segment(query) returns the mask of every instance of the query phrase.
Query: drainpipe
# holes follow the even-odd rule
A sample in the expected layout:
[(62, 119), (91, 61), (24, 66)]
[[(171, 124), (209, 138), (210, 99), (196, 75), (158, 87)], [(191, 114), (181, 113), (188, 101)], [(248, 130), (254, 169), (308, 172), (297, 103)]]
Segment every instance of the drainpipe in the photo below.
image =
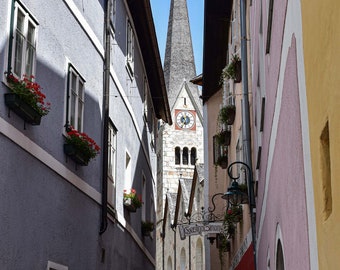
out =
[(11, 64), (12, 58), (13, 44), (14, 36), (13, 32), (14, 20), (15, 1), (13, 0), (11, 4), (11, 8), (10, 23), (9, 43), (8, 56), (7, 73), (7, 75), (10, 74), (10, 73), (12, 69), (12, 62)]
[(103, 99), (103, 124), (102, 129), (103, 133), (102, 142), (102, 194), (101, 216), (100, 235), (101, 235), (106, 231), (108, 223), (107, 218), (107, 189), (108, 167), (108, 134), (109, 112), (109, 100), (110, 78), (110, 41), (111, 35), (110, 22), (111, 12), (112, 0), (107, 0), (106, 4), (105, 21), (105, 42), (104, 71)]
[[(242, 81), (243, 91), (242, 114), (242, 119), (243, 141), (244, 150), (245, 158), (245, 162), (252, 170), (251, 145), (250, 117), (249, 101), (248, 96), (248, 71), (247, 48), (247, 39), (246, 16), (246, 0), (240, 0), (240, 10), (241, 32), (241, 53)], [(256, 208), (254, 191), (254, 187), (253, 176), (247, 177), (248, 181), (249, 193), (251, 222), (252, 240), (254, 252), (254, 260), (255, 270), (257, 269), (256, 256), (256, 220), (255, 214)]]

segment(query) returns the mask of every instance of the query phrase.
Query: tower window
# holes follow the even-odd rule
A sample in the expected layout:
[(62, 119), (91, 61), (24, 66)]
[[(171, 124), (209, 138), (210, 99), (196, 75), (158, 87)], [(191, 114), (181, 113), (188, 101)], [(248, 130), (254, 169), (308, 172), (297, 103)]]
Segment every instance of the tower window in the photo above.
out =
[(175, 150), (175, 164), (178, 165), (179, 165), (181, 160), (180, 155), (180, 147), (176, 147)]
[(188, 148), (186, 147), (184, 148), (183, 149), (183, 165), (188, 165)]
[(191, 148), (190, 159), (191, 165), (195, 165), (197, 156), (197, 153), (196, 148), (192, 147), (194, 148)]

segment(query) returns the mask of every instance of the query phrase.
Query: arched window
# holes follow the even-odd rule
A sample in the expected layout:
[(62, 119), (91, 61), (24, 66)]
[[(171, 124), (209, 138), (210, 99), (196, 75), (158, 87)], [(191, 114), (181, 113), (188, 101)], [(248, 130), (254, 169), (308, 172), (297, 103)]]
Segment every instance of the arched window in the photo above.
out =
[(203, 247), (201, 239), (199, 239), (197, 240), (196, 249), (196, 270), (203, 270)]
[(188, 165), (188, 149), (189, 148), (185, 147), (183, 149), (183, 165)]
[(191, 148), (190, 159), (191, 165), (195, 165), (196, 164), (197, 152), (196, 148), (192, 147), (194, 148)]
[(180, 270), (185, 270), (186, 262), (186, 256), (184, 248), (182, 248), (180, 256)]
[(172, 270), (172, 262), (171, 257), (169, 257), (167, 263), (167, 270)]
[(282, 270), (286, 269), (284, 267), (284, 261), (282, 245), (280, 240), (279, 240), (277, 245), (277, 249), (276, 266), (276, 270)]
[(175, 150), (175, 164), (178, 165), (179, 165), (181, 160), (180, 153), (180, 147), (176, 147)]

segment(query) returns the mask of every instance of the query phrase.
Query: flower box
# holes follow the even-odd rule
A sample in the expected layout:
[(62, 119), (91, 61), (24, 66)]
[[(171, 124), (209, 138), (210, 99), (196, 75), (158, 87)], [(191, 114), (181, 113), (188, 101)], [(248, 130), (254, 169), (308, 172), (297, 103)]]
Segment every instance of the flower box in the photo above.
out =
[(151, 233), (154, 229), (154, 223), (149, 221), (142, 221), (141, 227), (142, 231), (142, 235), (145, 236), (150, 236)]
[(127, 211), (132, 212), (136, 212), (137, 208), (136, 207), (133, 203), (132, 199), (130, 198), (124, 198), (123, 201), (124, 207), (125, 207)]
[(222, 82), (224, 79), (233, 79), (235, 83), (237, 83), (241, 82), (242, 78), (242, 72), (241, 63), (241, 59), (237, 56), (239, 55), (233, 55), (231, 61), (228, 66), (226, 66), (222, 71), (221, 78)]
[(12, 93), (7, 93), (5, 94), (4, 95), (5, 99), (5, 103), (6, 105), (26, 122), (31, 124), (32, 125), (40, 125), (42, 115), (37, 111), (29, 104), (20, 98), (18, 94)]
[(84, 133), (79, 132), (71, 127), (67, 129), (68, 131), (67, 136), (65, 140), (64, 149), (64, 153), (72, 159), (78, 164), (82, 166), (87, 166), (90, 160), (96, 157), (100, 151), (100, 147), (96, 144), (94, 140)]
[(128, 210), (130, 212), (136, 212), (136, 209), (140, 208), (142, 205), (141, 195), (137, 195), (136, 190), (132, 188), (133, 189), (128, 190), (124, 190), (123, 199), (123, 203), (127, 211)]
[(236, 112), (236, 106), (234, 105), (228, 105), (223, 107), (222, 107), (219, 113), (218, 119), (221, 124), (224, 124), (231, 125), (234, 123)]
[(88, 164), (88, 160), (86, 160), (83, 153), (73, 145), (71, 144), (65, 143), (64, 146), (64, 153), (74, 161), (78, 164), (82, 166), (87, 166)]
[(45, 101), (46, 96), (42, 93), (42, 89), (40, 85), (34, 81), (34, 76), (29, 77), (24, 74), (23, 79), (19, 79), (11, 73), (5, 73), (7, 78), (7, 82), (11, 93), (5, 93), (5, 104), (19, 116), (24, 119), (24, 121), (33, 125), (40, 125), (41, 117), (48, 114), (50, 109), (50, 103)]

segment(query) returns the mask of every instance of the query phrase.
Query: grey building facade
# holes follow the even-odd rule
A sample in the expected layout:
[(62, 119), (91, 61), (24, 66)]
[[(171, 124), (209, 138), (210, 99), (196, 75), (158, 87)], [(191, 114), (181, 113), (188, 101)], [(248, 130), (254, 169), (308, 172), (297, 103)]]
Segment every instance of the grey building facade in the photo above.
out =
[[(156, 143), (157, 120), (161, 119), (171, 125), (171, 120), (149, 0), (138, 1), (120, 0), (81, 1), (75, 0), (53, 1), (27, 0), (1, 0), (0, 19), (0, 60), (1, 88), (0, 103), (0, 147), (2, 154), (0, 166), (0, 268), (5, 270), (36, 269), (135, 269), (155, 269), (155, 246), (154, 231), (149, 237), (142, 234), (142, 221), (155, 222), (156, 188)], [(46, 97), (45, 106), (49, 112), (38, 121), (31, 121), (31, 115), (19, 101), (13, 105), (5, 98), (5, 94), (12, 93), (13, 85), (7, 75), (21, 81), (25, 74), (28, 80), (39, 84)], [(99, 153), (91, 160), (82, 160), (77, 154), (64, 150), (71, 127), (79, 132), (81, 137), (100, 147)], [(143, 202), (135, 212), (124, 205), (124, 194), (134, 189)]]

